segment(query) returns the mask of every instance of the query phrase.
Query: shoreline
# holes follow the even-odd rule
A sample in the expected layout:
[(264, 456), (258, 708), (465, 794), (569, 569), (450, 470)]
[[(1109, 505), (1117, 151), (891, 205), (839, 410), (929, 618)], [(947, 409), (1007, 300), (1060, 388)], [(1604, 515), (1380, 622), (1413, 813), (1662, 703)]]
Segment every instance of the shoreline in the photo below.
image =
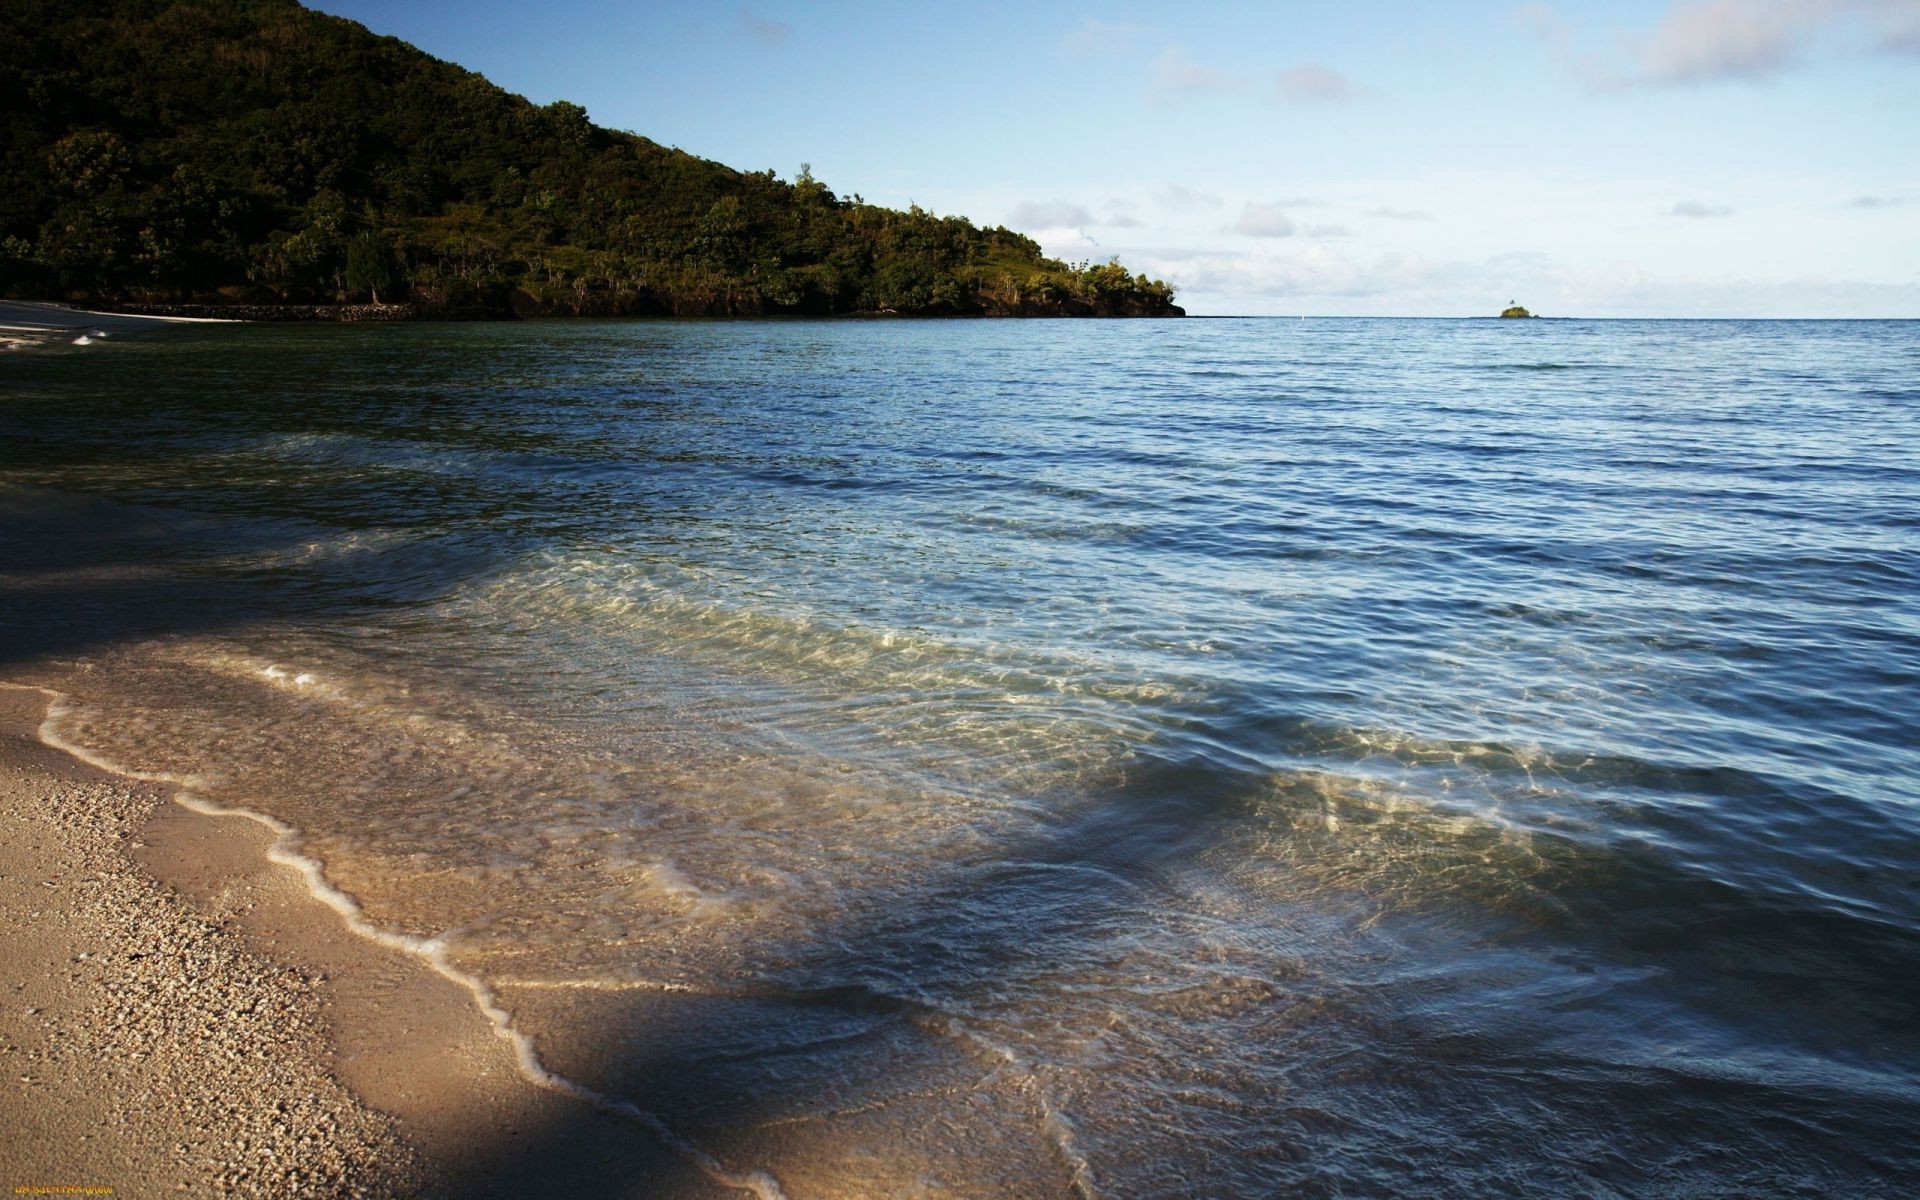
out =
[[(33, 335), (81, 332), (114, 321), (125, 322), (120, 329), (137, 329), (144, 322), (254, 324), (451, 324), (557, 320), (564, 321), (652, 320), (735, 321), (788, 320), (802, 321), (1093, 320), (1155, 320), (1186, 316), (1183, 309), (1165, 313), (1099, 313), (1068, 310), (1061, 306), (966, 312), (924, 309), (831, 312), (714, 310), (710, 307), (665, 305), (583, 311), (543, 304), (493, 306), (446, 306), (417, 302), (292, 304), (268, 303), (116, 303), (107, 308), (83, 309), (66, 302), (0, 300), (0, 349), (16, 349), (33, 342)], [(43, 323), (35, 319), (47, 316), (57, 319)]]
[(228, 324), (240, 323), (231, 317), (145, 314), (85, 309), (59, 303), (0, 300), (0, 352), (57, 344), (87, 345), (116, 333), (147, 331), (158, 325), (185, 324)]
[(0, 909), (5, 911), (11, 952), (0, 963), (0, 1054), (17, 1083), (0, 1092), (0, 1183), (14, 1188), (87, 1187), (134, 1195), (211, 1190), (263, 1194), (399, 1195), (420, 1190), (421, 1166), (386, 1118), (357, 1101), (330, 1071), (323, 980), (313, 973), (259, 956), (218, 917), (197, 910), (140, 869), (134, 858), (166, 798), (160, 788), (94, 768), (46, 746), (37, 733), (48, 699), (40, 690), (8, 686), (0, 698)]
[(172, 782), (114, 771), (51, 733), (58, 693), (41, 686), (0, 680), (0, 903), (15, 951), (0, 962), (0, 1055), (20, 1082), (0, 1097), (0, 1185), (108, 1187), (125, 1196), (214, 1189), (234, 1194), (457, 1197), (508, 1194), (779, 1196), (771, 1178), (726, 1169), (636, 1108), (606, 1101), (555, 1076), (536, 1083), (538, 1061), (479, 982), (433, 960), (431, 943), (413, 948), (359, 920), (351, 901), (285, 843), (290, 830), (269, 818), (199, 802)]

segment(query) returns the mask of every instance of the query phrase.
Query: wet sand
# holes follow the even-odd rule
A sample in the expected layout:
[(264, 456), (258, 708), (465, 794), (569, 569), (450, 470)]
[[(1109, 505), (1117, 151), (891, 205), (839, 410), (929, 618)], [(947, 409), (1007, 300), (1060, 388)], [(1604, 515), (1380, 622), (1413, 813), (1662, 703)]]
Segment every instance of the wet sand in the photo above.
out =
[(730, 1194), (633, 1122), (528, 1080), (470, 993), (425, 962), (356, 936), (293, 867), (269, 860), (276, 834), (253, 821), (184, 808), (165, 785), (116, 775), (45, 744), (38, 733), (51, 697), (43, 689), (0, 686), (0, 901), (9, 945), (0, 962), (0, 1187), (112, 1188), (115, 1195), (207, 1194), (395, 1197), (497, 1195), (701, 1196)]

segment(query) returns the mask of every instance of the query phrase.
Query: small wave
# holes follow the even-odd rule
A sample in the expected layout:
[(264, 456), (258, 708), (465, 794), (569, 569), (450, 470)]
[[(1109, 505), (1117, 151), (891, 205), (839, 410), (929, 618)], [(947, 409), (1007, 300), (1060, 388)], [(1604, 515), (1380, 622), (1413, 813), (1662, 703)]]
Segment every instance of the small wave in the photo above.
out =
[(500, 1003), (495, 989), (484, 980), (456, 966), (449, 957), (447, 934), (423, 939), (382, 928), (367, 920), (357, 900), (328, 880), (323, 862), (301, 851), (298, 830), (274, 817), (251, 809), (215, 803), (189, 790), (199, 785), (195, 778), (134, 770), (65, 739), (57, 727), (69, 711), (64, 694), (34, 686), (50, 699), (47, 715), (37, 730), (41, 742), (105, 772), (169, 787), (172, 799), (184, 808), (209, 817), (246, 819), (267, 828), (275, 837), (266, 854), (270, 861), (298, 871), (312, 896), (335, 912), (351, 933), (381, 947), (419, 959), (438, 974), (465, 990), (497, 1035), (511, 1044), (519, 1071), (529, 1083), (588, 1103), (601, 1111), (635, 1121), (689, 1161), (713, 1182), (733, 1190), (750, 1192), (761, 1200), (786, 1200), (773, 1176), (764, 1170), (732, 1171), (702, 1147), (674, 1131), (663, 1119), (628, 1100), (607, 1096), (546, 1068), (530, 1036), (515, 1027), (512, 1016)]
[(950, 1037), (989, 1056), (1017, 1075), (1020, 1085), (1034, 1100), (1041, 1114), (1043, 1129), (1067, 1168), (1074, 1193), (1084, 1200), (1098, 1200), (1099, 1195), (1091, 1162), (1078, 1146), (1076, 1130), (1072, 1121), (1052, 1102), (1034, 1066), (1010, 1047), (983, 1035), (968, 1023), (955, 1016), (943, 1014), (934, 1025)]
[[(866, 625), (835, 615), (788, 611), (726, 594), (717, 581), (688, 572), (595, 556), (553, 555), (493, 584), (472, 603), (497, 619), (550, 621), (572, 626), (594, 622), (652, 650), (711, 659), (733, 670), (745, 664), (783, 678), (834, 684), (834, 695), (927, 699), (934, 697), (995, 697), (1018, 706), (1023, 697), (1043, 696), (1056, 703), (1084, 700), (1129, 707), (1178, 702), (1190, 680), (1142, 677), (1098, 650), (1054, 647), (1042, 652), (1026, 644), (980, 638), (965, 641), (926, 630)], [(1100, 738), (1101, 729), (1071, 730), (1049, 722), (1045, 740), (1056, 744), (1062, 737)]]
[[(902, 1018), (921, 1028), (957, 1043), (972, 1054), (984, 1057), (996, 1072), (1011, 1073), (1016, 1087), (1030, 1095), (1040, 1113), (1043, 1132), (1063, 1161), (1074, 1193), (1084, 1200), (1099, 1200), (1092, 1164), (1078, 1146), (1074, 1124), (1049, 1097), (1037, 1067), (1005, 1043), (984, 1034), (975, 1022), (927, 1001), (903, 996), (862, 982), (796, 988), (776, 984), (704, 985), (636, 978), (586, 977), (582, 978), (513, 978), (497, 981), (497, 987), (602, 992), (651, 992), (764, 1002), (807, 1008), (818, 1007), (846, 1013)], [(763, 1047), (749, 1050), (702, 1057), (701, 1062), (763, 1061), (768, 1053)]]

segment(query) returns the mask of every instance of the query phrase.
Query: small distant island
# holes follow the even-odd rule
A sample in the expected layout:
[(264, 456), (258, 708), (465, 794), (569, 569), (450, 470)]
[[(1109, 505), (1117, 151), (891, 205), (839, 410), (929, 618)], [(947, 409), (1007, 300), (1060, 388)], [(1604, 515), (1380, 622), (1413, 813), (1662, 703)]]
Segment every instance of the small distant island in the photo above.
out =
[(1071, 264), (1047, 257), (1030, 237), (911, 207), (903, 212), (836, 195), (803, 164), (789, 182), (768, 171), (744, 172), (588, 120), (586, 109), (563, 100), (540, 106), (403, 42), (288, 0), (126, 0), (103, 9), (47, 0), (14, 0), (0, 54), (0, 298), (75, 302), (132, 311), (302, 319), (602, 315), (803, 315), (1181, 316), (1170, 286), (1112, 262)]
[(1510, 305), (1499, 314), (1501, 318), (1533, 318), (1534, 314), (1524, 307), (1510, 301)]

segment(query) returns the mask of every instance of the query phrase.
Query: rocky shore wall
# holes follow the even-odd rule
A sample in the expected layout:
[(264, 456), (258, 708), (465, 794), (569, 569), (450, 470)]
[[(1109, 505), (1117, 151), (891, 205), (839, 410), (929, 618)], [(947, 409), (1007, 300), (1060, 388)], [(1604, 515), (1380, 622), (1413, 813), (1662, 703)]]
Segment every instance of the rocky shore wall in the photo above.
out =
[(247, 321), (282, 322), (335, 321), (340, 322), (402, 321), (420, 319), (420, 310), (413, 304), (282, 305), (263, 304), (120, 304), (111, 306), (111, 311), (134, 315), (169, 317), (210, 318)]
[[(690, 317), (831, 316), (830, 311), (782, 310), (752, 296), (656, 296), (649, 294), (603, 294), (557, 299), (515, 290), (504, 306), (452, 306), (434, 302), (389, 304), (95, 303), (96, 309), (134, 316), (204, 318), (259, 322), (378, 322), (507, 320), (531, 317)], [(892, 316), (1078, 317), (1095, 316), (1153, 317), (1185, 315), (1179, 306), (1156, 307), (1117, 299), (1099, 307), (1080, 300), (1000, 302), (982, 298), (978, 309), (958, 310), (938, 308), (901, 312), (889, 309), (836, 314), (857, 317)]]

